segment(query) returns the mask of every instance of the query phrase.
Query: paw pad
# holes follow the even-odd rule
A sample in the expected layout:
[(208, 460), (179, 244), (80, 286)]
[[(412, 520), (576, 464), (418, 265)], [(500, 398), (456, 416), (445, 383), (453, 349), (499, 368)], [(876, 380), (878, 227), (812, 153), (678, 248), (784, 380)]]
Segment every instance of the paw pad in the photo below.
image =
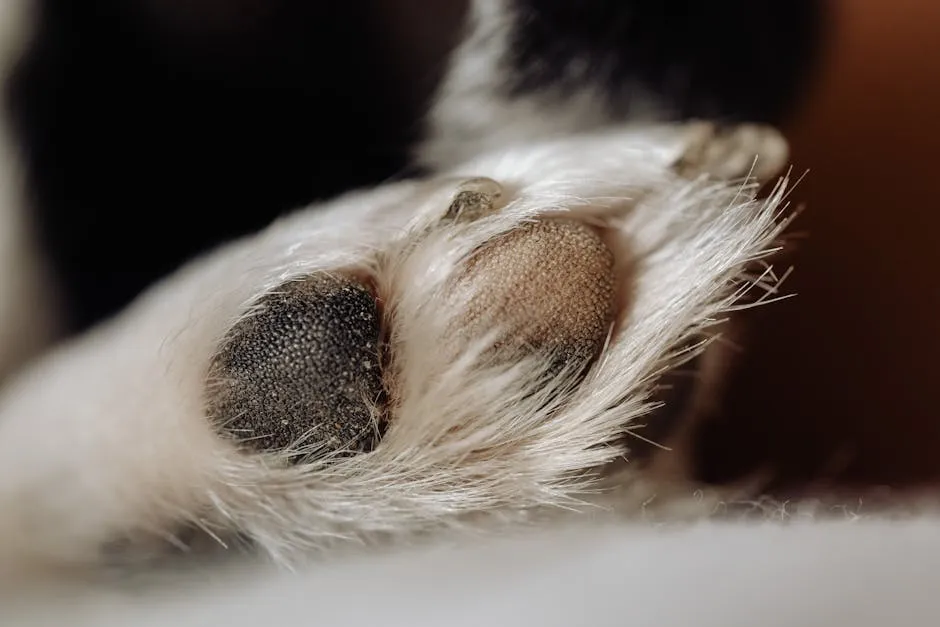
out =
[(467, 300), (453, 334), (456, 339), (480, 337), (497, 326), (505, 330), (505, 339), (495, 350), (510, 360), (525, 352), (546, 350), (560, 360), (559, 367), (583, 365), (591, 361), (600, 351), (606, 339), (614, 309), (614, 259), (610, 250), (594, 231), (580, 223), (568, 220), (543, 219), (526, 223), (485, 245), (470, 259), (464, 272), (456, 281), (452, 294)]
[(217, 426), (240, 444), (255, 451), (282, 452), (306, 451), (321, 455), (347, 450), (368, 449), (374, 432), (373, 408), (384, 390), (379, 359), (380, 317), (375, 299), (369, 290), (354, 281), (326, 274), (318, 274), (284, 284), (261, 299), (253, 312), (238, 322), (232, 329), (211, 364), (209, 382), (208, 413)]

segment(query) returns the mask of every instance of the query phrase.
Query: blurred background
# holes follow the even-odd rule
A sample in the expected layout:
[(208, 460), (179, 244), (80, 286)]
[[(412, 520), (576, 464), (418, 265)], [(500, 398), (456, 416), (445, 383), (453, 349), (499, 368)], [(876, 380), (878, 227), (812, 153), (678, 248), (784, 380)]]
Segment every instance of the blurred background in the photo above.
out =
[(937, 186), (940, 181), (940, 3), (927, 0), (839, 0), (832, 2), (833, 16), (822, 68), (802, 110), (786, 130), (791, 140), (796, 174), (810, 170), (791, 198), (807, 208), (792, 228), (801, 235), (789, 260), (796, 268), (785, 287), (797, 297), (747, 314), (751, 325), (729, 402), (727, 417), (705, 430), (700, 457), (706, 476), (716, 479), (732, 477), (759, 462), (770, 462), (786, 481), (825, 477), (845, 483), (908, 485), (940, 477), (940, 417), (933, 394), (940, 383), (940, 203)]

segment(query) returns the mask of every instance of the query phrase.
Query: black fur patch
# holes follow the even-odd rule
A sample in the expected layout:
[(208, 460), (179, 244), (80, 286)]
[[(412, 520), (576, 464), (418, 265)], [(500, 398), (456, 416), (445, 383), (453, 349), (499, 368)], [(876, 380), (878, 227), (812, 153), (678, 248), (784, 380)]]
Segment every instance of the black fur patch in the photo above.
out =
[(707, 2), (688, 0), (512, 0), (515, 22), (511, 43), (509, 90), (517, 94), (555, 86), (568, 93), (589, 85), (599, 87), (616, 116), (632, 115), (636, 104), (651, 96), (658, 111), (674, 119), (705, 118), (722, 121), (779, 122), (798, 101), (803, 84), (819, 51), (826, 16), (820, 0), (718, 0)]

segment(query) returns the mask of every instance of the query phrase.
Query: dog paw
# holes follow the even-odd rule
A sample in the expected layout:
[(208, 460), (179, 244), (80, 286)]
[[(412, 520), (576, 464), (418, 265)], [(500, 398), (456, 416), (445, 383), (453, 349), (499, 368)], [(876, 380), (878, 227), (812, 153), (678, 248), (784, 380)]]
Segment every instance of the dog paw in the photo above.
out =
[(689, 141), (685, 152), (674, 164), (675, 170), (682, 176), (691, 177), (706, 175), (722, 180), (752, 179), (760, 183), (764, 183), (779, 175), (787, 163), (789, 152), (788, 143), (781, 133), (770, 126), (753, 124), (742, 124), (723, 128), (708, 122), (689, 124)]
[[(398, 327), (408, 328), (412, 320), (393, 315), (383, 317), (379, 303), (395, 308), (401, 294), (381, 280), (382, 266), (360, 279), (322, 272), (292, 279), (264, 294), (228, 332), (210, 365), (207, 381), (208, 416), (218, 429), (246, 450), (276, 453), (295, 462), (371, 450), (393, 417), (385, 398), (404, 398), (402, 378), (433, 377), (418, 364), (392, 374), (388, 365), (400, 349), (388, 340)], [(555, 216), (532, 218), (492, 237), (471, 250), (440, 283), (437, 295), (421, 305), (433, 312), (430, 317), (450, 321), (437, 331), (432, 323), (418, 330), (433, 338), (441, 373), (471, 351), (480, 350), (475, 367), (483, 372), (502, 363), (515, 366), (536, 354), (548, 366), (540, 376), (551, 382), (567, 373), (583, 374), (602, 349), (613, 322), (617, 285), (613, 256), (599, 230), (582, 221)], [(430, 230), (413, 237), (411, 251), (398, 253), (400, 261), (421, 253), (427, 239), (442, 240), (456, 224), (467, 224), (495, 214), (502, 187), (491, 179), (471, 179), (458, 185), (453, 200)], [(490, 343), (485, 338), (498, 332)]]
[[(532, 144), (475, 160), (436, 179), (388, 184), (303, 211), (193, 263), (144, 296), (121, 316), (40, 362), (0, 395), (0, 464), (7, 481), (0, 486), (0, 551), (26, 549), (59, 559), (94, 561), (160, 542), (189, 549), (194, 528), (222, 543), (246, 540), (281, 561), (346, 541), (374, 542), (455, 529), (551, 518), (598, 507), (623, 512), (649, 511), (650, 489), (664, 502), (669, 489), (632, 464), (631, 435), (637, 421), (657, 420), (656, 382), (706, 348), (715, 324), (749, 285), (744, 268), (773, 242), (782, 190), (762, 201), (738, 187), (676, 177), (662, 137), (681, 143), (680, 130), (645, 134), (635, 130)], [(691, 499), (691, 485), (676, 489)]]

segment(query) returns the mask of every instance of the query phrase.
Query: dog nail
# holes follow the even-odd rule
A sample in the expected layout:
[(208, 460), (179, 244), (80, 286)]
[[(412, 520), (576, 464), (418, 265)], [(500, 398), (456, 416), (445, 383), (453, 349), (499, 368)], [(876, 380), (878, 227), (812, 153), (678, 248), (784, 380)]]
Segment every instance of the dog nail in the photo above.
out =
[(254, 311), (235, 324), (210, 367), (208, 403), (209, 417), (226, 433), (242, 445), (256, 451), (293, 453), (299, 448), (320, 455), (367, 448), (374, 432), (373, 409), (383, 390), (379, 357), (380, 317), (374, 296), (363, 286), (350, 280), (325, 274), (318, 274), (287, 283), (261, 299)]
[(444, 216), (442, 221), (455, 222), (462, 221), (467, 222), (479, 219), (494, 212), (498, 209), (498, 204), (503, 192), (501, 185), (493, 179), (481, 177), (467, 180), (460, 184), (448, 209)]

